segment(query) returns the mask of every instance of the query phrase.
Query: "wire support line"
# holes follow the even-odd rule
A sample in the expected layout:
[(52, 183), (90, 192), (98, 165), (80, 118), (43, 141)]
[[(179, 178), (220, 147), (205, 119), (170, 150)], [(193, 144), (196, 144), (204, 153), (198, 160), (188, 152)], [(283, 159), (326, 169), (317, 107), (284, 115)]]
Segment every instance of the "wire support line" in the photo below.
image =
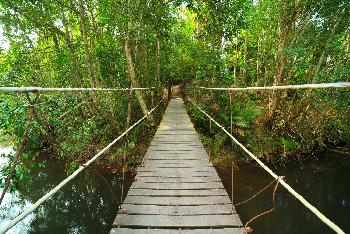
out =
[(131, 126), (123, 133), (120, 136), (115, 139), (108, 145), (88, 161), (79, 167), (74, 173), (69, 176), (49, 192), (42, 197), (33, 204), (28, 207), (28, 208), (15, 218), (11, 220), (5, 221), (4, 222), (0, 224), (0, 234), (2, 234), (6, 232), (19, 222), (36, 209), (44, 202), (58, 191), (65, 185), (70, 181), (75, 178), (78, 174), (91, 164), (104, 153), (110, 148), (118, 141), (126, 135), (131, 130), (141, 122), (157, 108), (163, 100), (160, 100), (156, 106), (152, 109), (145, 115), (135, 123)]
[(241, 202), (239, 202), (232, 205), (235, 207), (236, 207), (240, 205), (244, 204), (252, 200), (257, 197), (263, 192), (267, 189), (273, 184), (276, 182), (276, 179), (275, 179), (263, 188), (257, 192), (249, 198)]
[(279, 180), (275, 180), (272, 182), (275, 182), (275, 185), (272, 196), (272, 203), (273, 207), (270, 209), (262, 212), (258, 214), (245, 223), (244, 230), (245, 228), (246, 233), (250, 233), (248, 232), (252, 229), (251, 228), (247, 226), (253, 221), (260, 217), (270, 213), (274, 211), (276, 207), (275, 202), (275, 197), (277, 189), (279, 184)]
[(104, 91), (108, 92), (121, 91), (143, 90), (152, 90), (156, 88), (157, 87), (137, 88), (53, 88), (33, 87), (0, 87), (0, 93), (37, 93), (62, 92), (84, 92), (93, 91), (97, 92)]
[(335, 88), (350, 88), (350, 82), (338, 82), (336, 83), (327, 83), (311, 84), (291, 85), (272, 86), (254, 87), (241, 87), (243, 88), (237, 87), (231, 87), (227, 88), (223, 87), (196, 87), (194, 88), (208, 90), (222, 91), (220, 90), (233, 91), (239, 91), (260, 90), (289, 90), (310, 89), (314, 89)]
[(199, 107), (192, 99), (187, 96), (188, 100), (213, 122), (223, 131), (239, 146), (252, 158), (267, 172), (274, 178), (279, 181), (280, 184), (297, 199), (307, 208), (317, 216), (321, 221), (327, 225), (334, 231), (339, 234), (346, 234), (343, 230), (324, 215), (316, 208), (312, 205), (289, 185), (283, 180), (283, 177), (281, 177), (276, 174), (259, 159), (252, 153), (241, 143), (232, 135), (221, 125), (216, 121), (208, 114)]

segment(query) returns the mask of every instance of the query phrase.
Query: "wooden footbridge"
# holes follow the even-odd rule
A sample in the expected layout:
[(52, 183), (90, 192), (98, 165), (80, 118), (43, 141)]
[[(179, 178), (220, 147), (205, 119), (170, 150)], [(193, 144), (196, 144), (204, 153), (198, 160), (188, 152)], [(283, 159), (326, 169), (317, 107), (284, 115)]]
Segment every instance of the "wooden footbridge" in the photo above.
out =
[[(181, 98), (171, 99), (156, 134), (146, 154), (144, 163), (139, 167), (135, 180), (118, 212), (112, 228), (111, 233), (234, 233), (246, 233), (246, 229), (242, 227), (242, 223), (233, 206), (213, 166), (210, 162), (207, 154), (194, 129)], [(87, 167), (95, 161), (151, 114), (161, 103), (162, 103), (162, 99), (147, 113), (132, 125), (127, 127), (125, 131), (55, 187), (15, 217), (0, 224), (0, 234), (5, 233), (35, 210)], [(336, 233), (344, 234), (344, 231), (324, 215), (284, 181), (283, 177), (277, 175), (212, 117), (202, 109), (188, 97), (189, 101), (213, 123), (229, 136), (231, 140), (250, 156), (258, 164), (276, 180), (275, 192), (278, 185), (282, 186), (323, 222)], [(33, 101), (27, 96), (31, 105), (26, 126), (27, 130), (34, 111), (34, 107), (41, 93), (54, 92), (102, 92), (145, 91), (155, 88), (129, 88), (125, 89), (109, 88), (51, 88), (29, 87), (0, 87), (0, 93), (36, 93), (36, 97)], [(215, 88), (197, 87), (197, 89), (219, 91), (270, 90), (274, 91), (278, 89), (313, 89), (336, 88), (350, 88), (350, 82), (294, 85), (262, 87), (228, 88)], [(16, 154), (11, 171), (15, 171), (16, 162), (19, 154)], [(10, 173), (6, 179), (6, 183), (12, 180)], [(244, 224), (246, 225), (255, 218)]]
[(144, 164), (140, 166), (136, 177), (113, 224), (112, 233), (220, 233), (245, 233), (241, 221), (234, 208), (213, 165), (209, 161), (208, 156), (193, 126), (187, 113), (182, 99), (177, 98), (170, 101), (162, 121), (146, 154)]

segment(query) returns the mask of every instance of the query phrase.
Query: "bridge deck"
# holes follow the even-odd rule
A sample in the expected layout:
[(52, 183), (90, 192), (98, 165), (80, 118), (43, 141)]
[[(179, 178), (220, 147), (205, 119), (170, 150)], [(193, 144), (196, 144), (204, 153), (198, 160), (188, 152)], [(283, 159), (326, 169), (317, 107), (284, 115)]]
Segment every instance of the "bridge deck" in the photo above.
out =
[(115, 219), (111, 233), (245, 233), (240, 218), (236, 213), (219, 177), (213, 166), (208, 160), (208, 156), (191, 122), (184, 105), (182, 99), (171, 99), (162, 121), (152, 142), (145, 156), (145, 165), (138, 168), (138, 173), (132, 185), (122, 206), (122, 210)]

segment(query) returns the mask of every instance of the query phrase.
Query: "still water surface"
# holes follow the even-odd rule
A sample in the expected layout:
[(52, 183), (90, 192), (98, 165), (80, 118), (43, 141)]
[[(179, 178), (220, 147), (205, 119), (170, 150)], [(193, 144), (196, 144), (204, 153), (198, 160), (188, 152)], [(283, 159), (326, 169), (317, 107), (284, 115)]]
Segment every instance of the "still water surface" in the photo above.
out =
[[(120, 203), (121, 191), (123, 180), (121, 175), (109, 173), (97, 168), (86, 168), (83, 172), (65, 186), (35, 211), (11, 229), (8, 233), (48, 233), (52, 234), (77, 233), (109, 233), (113, 221), (115, 217)], [(65, 165), (56, 161), (50, 161), (44, 169), (39, 169), (34, 171), (30, 179), (20, 186), (17, 190), (7, 194), (0, 208), (0, 222), (13, 218), (22, 211), (29, 205), (35, 202), (68, 176), (65, 171)], [(125, 180), (125, 185), (126, 192), (133, 180), (133, 175), (127, 174)], [(4, 157), (1, 162), (4, 163)]]
[[(114, 174), (95, 168), (88, 168), (75, 179), (68, 184), (23, 221), (16, 225), (9, 233), (109, 233), (120, 202), (122, 179), (121, 175)], [(313, 160), (297, 166), (280, 167), (274, 169), (278, 174), (286, 176), (286, 181), (328, 217), (340, 226), (346, 233), (350, 233), (350, 158), (329, 154), (319, 161)], [(280, 186), (276, 195), (276, 210), (271, 214), (264, 216), (253, 222), (250, 226), (254, 229), (254, 233), (282, 234), (307, 233), (332, 233), (329, 228), (322, 223), (311, 213), (282, 188)], [(17, 190), (7, 194), (0, 208), (0, 222), (14, 217), (27, 206), (36, 201), (66, 177), (65, 166), (61, 163), (52, 161), (43, 169), (33, 171), (32, 178), (22, 185)], [(270, 176), (253, 163), (239, 163), (239, 169), (234, 171), (234, 203), (238, 202), (246, 199), (273, 180)], [(254, 200), (237, 208), (238, 213), (244, 223), (257, 214), (271, 207), (272, 188)], [(226, 188), (231, 197), (231, 167), (218, 166), (217, 170)], [(129, 189), (134, 176), (127, 174), (125, 181), (125, 188)]]
[[(328, 153), (320, 156), (321, 160), (311, 160), (299, 165), (272, 168), (277, 174), (286, 176), (286, 181), (290, 185), (313, 205), (329, 218), (343, 229), (346, 233), (350, 233), (350, 157)], [(254, 229), (253, 233), (280, 234), (293, 234), (297, 233), (302, 234), (324, 234), (333, 232), (312, 213), (308, 210), (297, 200), (288, 193), (283, 187), (279, 186), (276, 195), (276, 209), (271, 213), (261, 217), (248, 226)], [(239, 169), (234, 171), (234, 176), (233, 185), (234, 189), (233, 198), (234, 204), (247, 199), (271, 182), (273, 178), (254, 163), (244, 163), (242, 162), (237, 165)], [(238, 213), (244, 223), (256, 215), (271, 208), (272, 202), (273, 185), (269, 190), (265, 191), (262, 195), (247, 203), (240, 206), (236, 207)], [(219, 167), (218, 165), (217, 170), (223, 182), (226, 189), (231, 198), (231, 167)]]

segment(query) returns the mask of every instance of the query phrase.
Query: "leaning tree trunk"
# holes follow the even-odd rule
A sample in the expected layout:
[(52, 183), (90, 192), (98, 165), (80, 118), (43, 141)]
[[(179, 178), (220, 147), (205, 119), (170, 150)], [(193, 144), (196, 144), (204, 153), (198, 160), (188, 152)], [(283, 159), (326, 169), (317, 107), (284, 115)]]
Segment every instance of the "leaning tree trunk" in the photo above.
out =
[[(84, 4), (82, 0), (81, 0), (79, 5), (80, 27), (80, 31), (83, 41), (85, 56), (85, 65), (88, 71), (88, 75), (89, 79), (90, 87), (96, 87), (96, 75), (95, 70), (94, 61), (91, 56), (91, 52), (88, 37), (88, 31), (87, 21), (85, 13)], [(113, 115), (106, 111), (105, 110), (101, 105), (99, 99), (97, 95), (93, 90), (89, 95), (96, 111), (103, 117), (111, 122), (116, 126), (114, 127), (118, 127), (120, 124)]]
[[(132, 50), (131, 46), (130, 37), (128, 33), (125, 43), (125, 48), (124, 46), (125, 51), (127, 67), (130, 80), (131, 83), (133, 87), (138, 87), (138, 84), (136, 76), (132, 58)], [(135, 90), (136, 97), (140, 105), (142, 111), (145, 115), (148, 114), (149, 110), (140, 90)], [(155, 124), (154, 119), (152, 114), (148, 115), (147, 119), (152, 126)]]

